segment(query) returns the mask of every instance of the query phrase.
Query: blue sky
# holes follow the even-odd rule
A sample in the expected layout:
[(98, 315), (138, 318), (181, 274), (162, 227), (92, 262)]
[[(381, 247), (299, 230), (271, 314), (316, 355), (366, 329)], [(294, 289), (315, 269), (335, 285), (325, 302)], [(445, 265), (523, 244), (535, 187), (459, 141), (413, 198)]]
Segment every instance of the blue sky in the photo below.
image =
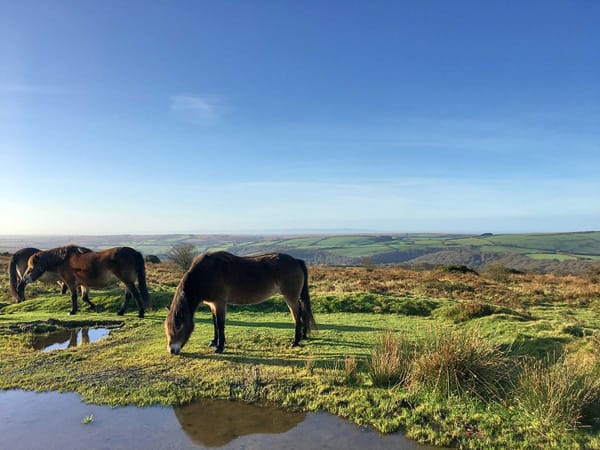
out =
[(0, 234), (209, 233), (328, 231), (437, 232), (523, 232), (599, 230), (600, 223), (600, 3), (593, 1), (494, 2), (440, 1), (388, 2), (308, 1), (170, 2), (74, 1), (0, 1)]

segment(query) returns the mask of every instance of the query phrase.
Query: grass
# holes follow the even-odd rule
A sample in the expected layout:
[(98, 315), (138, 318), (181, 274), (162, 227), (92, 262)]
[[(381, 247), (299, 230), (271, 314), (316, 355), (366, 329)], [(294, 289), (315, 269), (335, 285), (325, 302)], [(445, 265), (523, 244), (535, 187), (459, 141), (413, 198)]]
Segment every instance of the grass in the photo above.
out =
[(82, 424), (86, 425), (91, 424), (94, 420), (94, 419), (93, 415), (87, 415), (89, 416), (85, 416), (82, 420)]
[[(542, 360), (535, 360), (525, 363), (519, 377), (519, 381), (515, 403), (525, 416), (529, 418), (531, 428), (544, 435), (556, 433), (563, 434), (569, 430), (575, 429), (584, 420), (590, 420), (592, 415), (596, 415), (597, 411), (591, 411), (592, 404), (597, 403), (600, 389), (600, 383), (598, 379), (597, 364), (581, 364), (561, 356), (557, 359), (549, 356)], [(586, 411), (590, 416), (586, 417)]]
[[(276, 298), (252, 308), (230, 307), (227, 318), (227, 343), (224, 354), (216, 356), (208, 346), (213, 334), (209, 310), (202, 307), (196, 315), (196, 329), (179, 357), (168, 355), (162, 323), (181, 274), (168, 264), (148, 264), (148, 282), (155, 309), (139, 320), (132, 308), (122, 319), (115, 314), (123, 297), (120, 290), (92, 291), (92, 300), (99, 305), (99, 313), (82, 307), (80, 314), (68, 318), (71, 324), (118, 320), (123, 325), (95, 344), (44, 354), (31, 348), (31, 331), (37, 322), (40, 334), (66, 320), (70, 301), (53, 287), (34, 284), (28, 288), (29, 300), (15, 305), (5, 296), (6, 276), (0, 276), (0, 389), (66, 390), (80, 393), (86, 401), (111, 405), (179, 404), (206, 397), (272, 404), (296, 410), (327, 411), (383, 432), (404, 431), (409, 437), (428, 444), (469, 448), (597, 448), (600, 442), (597, 386), (591, 381), (600, 357), (600, 287), (595, 277), (508, 274), (500, 280), (458, 271), (412, 271), (396, 268), (352, 268), (310, 267), (310, 289), (319, 330), (299, 348), (290, 349), (294, 329), (284, 303)], [(553, 378), (560, 385), (575, 380), (573, 388), (536, 393), (534, 387), (548, 385)], [(565, 419), (542, 420), (546, 410), (566, 411)], [(548, 355), (556, 355), (560, 365), (548, 364)]]
[(505, 387), (508, 383), (514, 370), (515, 359), (510, 356), (510, 348), (495, 342), (478, 329), (442, 330), (433, 330), (424, 337), (418, 345), (418, 356), (414, 361), (411, 376), (412, 382), (420, 388), (424, 388), (433, 394), (444, 397), (473, 395), (482, 399), (503, 397)]
[(368, 370), (370, 378), (374, 386), (381, 387), (407, 386), (411, 380), (411, 371), (413, 362), (417, 355), (417, 348), (415, 344), (406, 333), (398, 337), (392, 332), (388, 330), (381, 334), (369, 358), (368, 365)]

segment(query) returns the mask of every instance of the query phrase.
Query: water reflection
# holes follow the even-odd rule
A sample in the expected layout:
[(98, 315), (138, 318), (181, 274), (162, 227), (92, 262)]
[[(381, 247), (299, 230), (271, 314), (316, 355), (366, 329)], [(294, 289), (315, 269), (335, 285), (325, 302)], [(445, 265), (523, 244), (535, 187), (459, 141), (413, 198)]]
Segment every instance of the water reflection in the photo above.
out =
[(192, 442), (201, 445), (211, 447), (220, 447), (241, 436), (256, 434), (273, 434), (284, 433), (292, 429), (305, 420), (306, 413), (289, 412), (271, 407), (260, 407), (239, 402), (207, 400), (203, 400), (182, 406), (174, 407), (174, 412), (183, 430)]
[[(366, 430), (328, 413), (291, 413), (270, 408), (261, 408), (232, 401), (201, 401), (180, 408), (160, 407), (128, 407), (114, 408), (83, 403), (78, 395), (53, 392), (37, 393), (26, 391), (0, 391), (0, 449), (42, 449), (46, 450), (93, 449), (129, 450), (133, 449), (156, 450), (172, 449), (193, 450), (212, 448), (254, 450), (275, 449), (364, 450), (422, 450), (431, 449), (406, 439), (402, 434), (382, 435), (372, 430)], [(86, 425), (81, 419), (93, 415), (93, 422)]]
[(106, 337), (110, 332), (109, 328), (91, 327), (81, 327), (83, 328), (63, 329), (43, 335), (33, 334), (32, 348), (46, 352), (59, 349), (66, 349), (95, 342)]

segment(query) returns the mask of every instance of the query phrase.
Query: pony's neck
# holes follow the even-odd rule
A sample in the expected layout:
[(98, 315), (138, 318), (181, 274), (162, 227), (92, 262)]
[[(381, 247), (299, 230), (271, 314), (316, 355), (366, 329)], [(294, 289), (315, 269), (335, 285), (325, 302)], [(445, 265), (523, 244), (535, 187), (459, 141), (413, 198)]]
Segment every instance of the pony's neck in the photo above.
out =
[(201, 300), (201, 296), (200, 289), (197, 282), (192, 281), (191, 277), (189, 272), (185, 274), (181, 284), (181, 289), (186, 302), (190, 312), (193, 315), (197, 308)]
[(58, 255), (52, 252), (48, 252), (46, 257), (43, 261), (43, 266), (44, 270), (48, 270), (52, 271), (56, 269), (60, 264), (64, 262), (64, 258), (62, 258)]

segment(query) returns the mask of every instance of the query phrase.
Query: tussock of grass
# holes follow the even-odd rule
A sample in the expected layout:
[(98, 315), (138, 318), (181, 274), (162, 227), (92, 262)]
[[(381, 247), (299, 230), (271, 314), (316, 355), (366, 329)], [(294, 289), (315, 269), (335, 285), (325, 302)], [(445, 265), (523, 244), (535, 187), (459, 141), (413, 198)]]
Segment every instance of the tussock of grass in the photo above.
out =
[(584, 418), (584, 412), (594, 403), (598, 401), (600, 393), (600, 384), (597, 367), (568, 360), (561, 355), (554, 363), (550, 358), (529, 361), (523, 365), (522, 370), (518, 378), (518, 384), (515, 401), (523, 414), (530, 419), (529, 423), (531, 427), (542, 434), (554, 432), (562, 433), (579, 425)]
[(426, 334), (419, 346), (419, 356), (414, 362), (412, 373), (412, 381), (419, 386), (427, 389), (442, 396), (473, 394), (481, 398), (485, 398), (490, 396), (499, 397), (503, 390), (505, 384), (509, 379), (514, 363), (507, 351), (477, 330), (441, 330)]
[(413, 360), (415, 356), (416, 350), (415, 344), (410, 340), (406, 334), (397, 337), (389, 330), (380, 335), (377, 343), (370, 356), (368, 363), (369, 376), (374, 386), (383, 387), (387, 387), (401, 385), (405, 386), (409, 384)]

